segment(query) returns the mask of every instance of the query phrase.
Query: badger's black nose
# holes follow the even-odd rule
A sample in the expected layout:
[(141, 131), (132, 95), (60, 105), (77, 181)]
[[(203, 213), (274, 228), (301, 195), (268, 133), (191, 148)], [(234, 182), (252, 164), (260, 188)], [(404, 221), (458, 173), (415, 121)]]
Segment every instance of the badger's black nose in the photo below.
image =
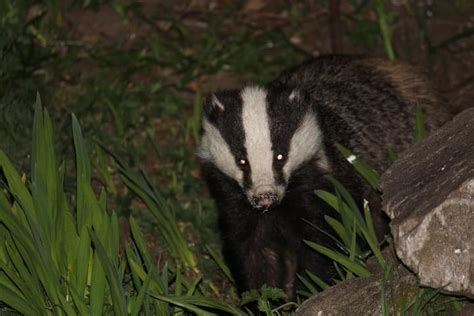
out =
[(252, 202), (253, 200), (253, 206), (257, 208), (264, 208), (266, 209), (273, 205), (274, 203), (278, 201), (278, 195), (272, 192), (266, 192), (257, 195), (253, 197)]

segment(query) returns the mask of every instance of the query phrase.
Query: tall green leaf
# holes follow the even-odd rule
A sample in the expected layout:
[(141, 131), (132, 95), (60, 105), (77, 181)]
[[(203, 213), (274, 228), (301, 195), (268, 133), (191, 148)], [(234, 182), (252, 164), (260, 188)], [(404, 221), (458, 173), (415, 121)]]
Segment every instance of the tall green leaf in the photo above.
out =
[(106, 250), (103, 245), (100, 241), (97, 235), (94, 231), (90, 230), (89, 232), (92, 241), (95, 247), (96, 253), (100, 261), (100, 263), (105, 274), (109, 287), (111, 293), (113, 309), (114, 309), (114, 315), (127, 315), (127, 310), (125, 297), (118, 272), (117, 268), (110, 258), (108, 256)]
[(351, 259), (328, 248), (317, 244), (313, 242), (305, 240), (304, 242), (309, 246), (319, 252), (327, 256), (333, 260), (339, 263), (348, 269), (356, 274), (361, 277), (366, 277), (370, 275), (370, 272), (364, 266), (357, 262), (351, 260)]

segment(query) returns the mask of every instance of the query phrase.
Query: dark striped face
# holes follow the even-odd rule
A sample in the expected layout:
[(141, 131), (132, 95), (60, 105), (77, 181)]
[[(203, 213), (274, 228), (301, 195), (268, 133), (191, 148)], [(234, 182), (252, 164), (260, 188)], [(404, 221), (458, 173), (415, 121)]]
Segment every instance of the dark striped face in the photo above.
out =
[(238, 91), (231, 91), (216, 93), (208, 99), (204, 107), (203, 124), (203, 134), (199, 151), (199, 155), (203, 160), (211, 162), (226, 175), (236, 180), (243, 190), (252, 206), (266, 209), (283, 198), (291, 173), (303, 163), (316, 155), (320, 155), (321, 167), (327, 167), (321, 143), (321, 133), (317, 123), (316, 118), (307, 101), (295, 90), (267, 90), (257, 87), (248, 87)]

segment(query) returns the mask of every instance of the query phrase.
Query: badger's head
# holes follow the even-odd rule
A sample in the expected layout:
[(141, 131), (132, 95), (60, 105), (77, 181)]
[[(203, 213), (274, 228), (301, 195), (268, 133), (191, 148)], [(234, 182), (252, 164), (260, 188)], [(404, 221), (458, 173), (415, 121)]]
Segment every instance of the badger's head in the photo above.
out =
[(216, 93), (207, 98), (204, 104), (202, 123), (203, 134), (198, 154), (202, 160), (213, 164), (222, 172), (236, 181), (242, 189), (251, 205), (258, 209), (267, 209), (283, 199), (289, 179), (294, 171), (305, 162), (316, 157), (320, 166), (326, 169), (327, 165), (322, 146), (322, 136), (314, 113), (307, 99), (302, 92), (294, 89), (248, 87), (238, 91), (225, 91)]

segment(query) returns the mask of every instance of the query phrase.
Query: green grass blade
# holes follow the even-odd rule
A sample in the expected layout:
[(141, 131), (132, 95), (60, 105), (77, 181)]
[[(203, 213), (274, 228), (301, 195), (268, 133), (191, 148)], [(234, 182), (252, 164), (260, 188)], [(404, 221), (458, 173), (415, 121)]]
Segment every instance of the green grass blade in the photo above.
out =
[(12, 164), (4, 152), (0, 148), (0, 168), (3, 172), (7, 181), (10, 193), (14, 196), (16, 201), (21, 204), (24, 210), (31, 214), (36, 214), (33, 201), (29, 191), (23, 182), (21, 178), (14, 168)]
[(89, 233), (102, 267), (107, 279), (112, 299), (112, 303), (115, 315), (127, 315), (127, 309), (125, 297), (118, 272), (116, 268), (109, 258), (108, 259), (107, 253), (103, 245), (100, 241), (97, 235), (94, 231), (90, 230), (89, 229)]
[(234, 281), (229, 268), (228, 267), (225, 263), (223, 259), (219, 256), (217, 252), (207, 245), (206, 244), (206, 248), (211, 257), (220, 269), (223, 272), (227, 279), (233, 283), (234, 283)]
[[(180, 296), (182, 295), (183, 285), (183, 278), (180, 267), (178, 266), (177, 266), (175, 274), (175, 291), (174, 295), (176, 296)], [(163, 273), (167, 277), (163, 281), (164, 284), (169, 284), (168, 279), (168, 266), (166, 263), (166, 268)], [(164, 294), (167, 295), (169, 294), (168, 291)]]
[(392, 42), (392, 31), (389, 24), (387, 15), (385, 9), (385, 0), (376, 0), (375, 4), (375, 8), (378, 16), (379, 25), (383, 40), (386, 54), (391, 61), (394, 61), (396, 58)]
[(83, 227), (80, 233), (78, 242), (76, 250), (72, 257), (73, 265), (73, 272), (75, 276), (74, 280), (75, 282), (73, 283), (75, 288), (80, 295), (83, 295), (87, 285), (87, 279), (90, 267), (92, 263), (92, 252), (90, 236), (86, 227)]
[(89, 280), (90, 288), (90, 305), (91, 315), (102, 315), (103, 313), (105, 298), (106, 281), (106, 277), (99, 258), (97, 253), (94, 253), (92, 257), (92, 267), (91, 276)]
[[(297, 289), (296, 294), (302, 298), (307, 299), (313, 296), (313, 294), (311, 292), (302, 290), (298, 290)], [(252, 313), (251, 315), (253, 315)]]
[(302, 220), (305, 222), (316, 230), (323, 234), (333, 241), (337, 247), (341, 249), (345, 249), (346, 248), (344, 244), (331, 234), (323, 229), (322, 229), (313, 223), (305, 219)]
[(198, 306), (210, 308), (214, 309), (234, 315), (242, 315), (242, 312), (238, 309), (228, 304), (213, 298), (195, 295), (193, 296), (181, 296), (179, 299), (188, 304), (192, 304)]
[(357, 171), (370, 185), (373, 189), (377, 190), (380, 177), (377, 172), (373, 169), (366, 163), (358, 157), (353, 154), (345, 147), (337, 143), (336, 146), (341, 153), (353, 166)]
[(425, 125), (424, 114), (422, 110), (422, 107), (418, 104), (417, 103), (416, 112), (416, 116), (415, 135), (415, 143), (419, 143), (425, 138), (426, 134)]
[(202, 280), (202, 277), (198, 277), (188, 286), (187, 293), (186, 295), (189, 296), (195, 295), (195, 293), (199, 284)]
[[(349, 260), (353, 262), (355, 261), (355, 258), (357, 254), (356, 251), (356, 245), (357, 229), (357, 225), (356, 218), (354, 217), (352, 229), (353, 229), (351, 242), (349, 254)], [(350, 279), (354, 276), (353, 275), (352, 271), (348, 271), (347, 275), (346, 276), (346, 280), (349, 279)]]
[[(125, 258), (127, 262), (127, 267), (131, 267), (131, 262), (134, 262), (137, 266), (140, 264), (136, 263), (141, 261), (142, 260), (138, 257), (140, 256), (134, 252), (129, 244), (125, 245)], [(133, 283), (134, 283), (134, 287), (138, 290), (141, 288), (142, 282), (138, 275), (132, 271), (131, 270), (131, 275)]]
[[(168, 263), (165, 263), (161, 273), (160, 279), (163, 286), (164, 291), (163, 292), (164, 295), (168, 295), (169, 293), (169, 272)], [(179, 282), (179, 266), (177, 270), (178, 281)], [(178, 287), (181, 285), (178, 282)]]
[[(43, 290), (39, 274), (41, 274), (41, 263), (38, 258), (32, 241), (22, 234), (22, 230), (16, 230), (13, 235), (10, 230), (14, 228), (15, 218), (8, 212), (0, 211), (0, 221), (5, 227), (9, 229), (9, 234), (4, 235), (5, 239), (3, 245), (3, 249), (6, 260), (0, 264), (0, 267), (5, 274), (9, 276), (9, 280), (14, 283), (16, 287), (23, 297), (28, 298), (31, 305), (41, 308), (44, 306), (43, 297)], [(22, 237), (15, 237), (20, 234)], [(39, 266), (35, 267), (35, 262)], [(36, 269), (40, 270), (39, 273)], [(22, 243), (25, 243), (25, 247)]]
[(391, 163), (392, 162), (393, 162), (397, 160), (397, 155), (391, 148), (387, 146), (386, 148), (388, 157)]
[(99, 173), (102, 179), (106, 186), (107, 190), (107, 192), (111, 194), (112, 196), (116, 196), (117, 192), (116, 186), (108, 169), (109, 167), (108, 163), (107, 162), (106, 156), (102, 147), (96, 144), (95, 149), (96, 154), (97, 152), (97, 159), (96, 159), (94, 164), (95, 168)]
[(324, 290), (330, 287), (330, 285), (325, 282), (320, 278), (311, 272), (307, 270), (306, 269), (306, 273), (312, 281), (316, 284), (323, 290)]
[[(156, 276), (156, 272), (153, 268), (149, 273), (152, 273), (153, 277), (151, 281), (147, 295), (163, 295), (165, 286), (161, 282)], [(132, 275), (136, 278), (138, 278), (144, 282), (146, 280), (147, 274), (139, 264), (131, 257), (127, 257)], [(164, 315), (168, 313), (168, 303), (163, 301), (159, 301), (155, 300), (155, 310), (158, 315)]]
[(341, 216), (342, 226), (344, 227), (346, 235), (349, 236), (351, 235), (353, 219), (354, 215), (353, 209), (350, 209), (343, 199), (339, 190), (336, 188), (335, 192), (336, 194), (338, 205), (337, 203), (338, 212), (339, 212)]
[[(18, 273), (17, 271), (25, 271), (21, 269), (14, 271), (12, 267), (7, 266), (7, 264), (0, 260), (0, 269), (4, 274), (0, 274), (0, 284), (8, 289), (13, 292), (21, 298), (27, 300), (29, 305), (32, 308), (39, 310), (43, 309), (44, 306), (42, 298), (43, 297), (41, 289), (39, 286), (39, 282), (35, 283), (28, 282), (31, 280), (31, 276), (26, 277), (20, 272)], [(15, 268), (19, 265), (18, 264), (14, 264)], [(13, 250), (8, 250), (6, 251), (10, 252)], [(10, 260), (11, 256), (8, 257)]]
[(141, 256), (145, 262), (145, 266), (149, 269), (153, 266), (152, 260), (150, 254), (140, 231), (137, 223), (133, 216), (130, 216), (129, 221), (131, 233), (136, 246)]
[(140, 289), (137, 297), (134, 303), (131, 313), (132, 316), (138, 316), (145, 300), (146, 296), (153, 274), (151, 272), (149, 273), (148, 273)]
[(381, 249), (379, 245), (371, 213), (368, 203), (364, 202), (364, 215), (368, 230), (367, 232), (367, 236), (365, 236), (365, 238), (376, 258), (381, 267), (385, 267), (385, 260), (382, 254)]
[(0, 186), (0, 210), (2, 211), (6, 211), (11, 209), (11, 205), (6, 196), (6, 193), (2, 191), (2, 189)]
[(83, 226), (92, 227), (92, 211), (88, 203), (87, 190), (86, 186), (90, 184), (90, 180), (91, 174), (90, 167), (80, 126), (74, 114), (72, 114), (72, 126), (74, 143), (76, 158), (76, 171), (77, 193), (76, 197), (77, 201), (76, 211), (77, 213), (77, 231), (81, 231)]
[[(9, 258), (15, 260), (17, 269), (22, 269), (21, 273), (27, 276), (31, 275), (33, 279), (29, 281), (36, 285), (40, 279), (39, 273), (41, 273), (41, 258), (35, 246), (35, 242), (31, 236), (31, 235), (25, 233), (25, 228), (18, 221), (11, 212), (0, 212), (0, 223), (3, 223), (10, 233), (12, 242), (10, 246), (15, 246), (18, 251), (14, 250), (9, 254)], [(7, 250), (9, 249), (7, 244)], [(17, 258), (13, 256), (19, 256)]]
[[(76, 311), (73, 307), (71, 303), (62, 295), (58, 295), (58, 300), (59, 304), (57, 304), (57, 310), (61, 310), (61, 312), (64, 311), (64, 313), (68, 316), (75, 316), (77, 315)], [(60, 315), (63, 313), (59, 313), (57, 312), (55, 313)]]
[(364, 222), (363, 221), (359, 207), (352, 196), (346, 188), (338, 180), (331, 176), (325, 176), (334, 186), (335, 190), (336, 188), (336, 193), (340, 193), (343, 199), (343, 200), (347, 205), (349, 209), (353, 211), (353, 213), (358, 219), (359, 224)]
[(324, 217), (326, 221), (337, 234), (347, 248), (350, 248), (351, 243), (351, 239), (346, 230), (344, 226), (337, 220), (329, 216), (325, 215)]
[(19, 296), (8, 288), (1, 284), (0, 285), (0, 302), (4, 302), (6, 304), (10, 306), (22, 314), (34, 316), (39, 315), (46, 315), (46, 309), (34, 309), (30, 302)]
[(196, 313), (196, 315), (203, 316), (211, 316), (216, 315), (218, 314), (208, 312), (200, 308), (188, 303), (182, 302), (180, 298), (168, 297), (163, 295), (151, 294), (151, 297), (171, 304), (185, 309), (192, 312)]
[(340, 213), (339, 207), (338, 200), (337, 196), (329, 192), (322, 190), (315, 190), (315, 194), (330, 206), (335, 210)]
[(194, 312), (199, 315), (216, 315), (215, 313), (211, 313), (204, 310), (197, 306), (214, 309), (219, 311), (228, 313), (232, 315), (243, 315), (243, 313), (237, 309), (230, 305), (214, 299), (202, 296), (202, 297), (196, 295), (194, 296), (174, 296), (152, 295), (154, 297), (190, 311)]
[[(25, 211), (24, 213), (29, 223), (32, 236), (33, 244), (21, 245), (33, 250), (29, 250), (22, 251), (22, 256), (28, 259), (24, 259), (30, 271), (36, 271), (36, 272), (49, 299), (54, 307), (56, 312), (61, 313), (62, 311), (59, 306), (60, 293), (59, 274), (57, 268), (52, 261), (51, 252), (45, 248), (43, 241), (44, 239), (37, 224), (29, 213)], [(33, 253), (38, 258), (35, 260), (31, 260), (31, 256)], [(16, 231), (14, 240), (17, 241), (18, 235), (19, 235)]]
[(108, 232), (109, 240), (109, 254), (110, 258), (119, 258), (120, 253), (119, 252), (120, 245), (119, 226), (118, 220), (117, 216), (115, 212), (111, 212), (113, 213), (109, 216), (109, 234)]
[(305, 278), (299, 274), (297, 274), (297, 277), (303, 284), (311, 294), (311, 295), (315, 295), (316, 294), (320, 292), (312, 285), (310, 281), (309, 281)]
[[(75, 306), (79, 313), (79, 315), (86, 315), (90, 314), (89, 311), (88, 307), (84, 301), (83, 300), (83, 296), (78, 293), (74, 288), (75, 287), (71, 286), (68, 288), (69, 290)], [(70, 305), (69, 303), (66, 304)]]
[(59, 195), (57, 182), (59, 178), (58, 168), (56, 164), (56, 159), (54, 150), (53, 135), (51, 120), (47, 111), (41, 108), (41, 103), (38, 95), (35, 107), (35, 113), (34, 117), (31, 166), (31, 187), (34, 197), (34, 202), (43, 202), (35, 208), (37, 212), (36, 217), (40, 227), (45, 244), (49, 248), (51, 244), (51, 236), (56, 218), (57, 214), (58, 200)]
[(351, 271), (355, 274), (361, 277), (366, 277), (370, 275), (370, 272), (363, 266), (357, 262), (352, 261), (348, 258), (326, 247), (322, 246), (310, 241), (305, 240), (304, 242), (309, 246), (315, 250), (325, 255), (343, 266)]
[[(129, 258), (129, 263), (132, 274), (136, 275), (138, 277), (143, 281), (146, 279), (147, 274), (141, 265), (134, 261), (130, 259)], [(165, 292), (165, 285), (163, 284), (162, 283), (160, 279), (154, 278), (150, 286), (150, 291), (159, 295), (164, 294)], [(155, 271), (150, 271), (153, 272)]]

